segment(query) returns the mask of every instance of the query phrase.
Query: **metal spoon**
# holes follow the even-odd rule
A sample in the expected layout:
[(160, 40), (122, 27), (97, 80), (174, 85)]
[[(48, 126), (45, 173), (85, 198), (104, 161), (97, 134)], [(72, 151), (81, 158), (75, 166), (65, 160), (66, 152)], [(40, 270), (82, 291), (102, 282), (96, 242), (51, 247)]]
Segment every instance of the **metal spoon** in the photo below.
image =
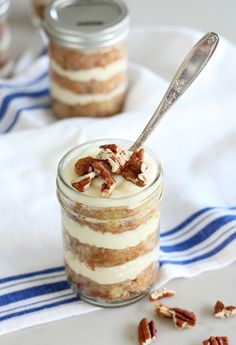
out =
[(170, 107), (174, 104), (193, 82), (205, 66), (211, 57), (215, 50), (217, 46), (219, 41), (219, 37), (216, 33), (210, 32), (203, 36), (193, 47), (187, 55), (179, 67), (170, 84), (165, 94), (156, 110), (148, 123), (138, 138), (129, 150), (134, 151), (141, 147), (146, 140), (155, 128), (164, 115)]

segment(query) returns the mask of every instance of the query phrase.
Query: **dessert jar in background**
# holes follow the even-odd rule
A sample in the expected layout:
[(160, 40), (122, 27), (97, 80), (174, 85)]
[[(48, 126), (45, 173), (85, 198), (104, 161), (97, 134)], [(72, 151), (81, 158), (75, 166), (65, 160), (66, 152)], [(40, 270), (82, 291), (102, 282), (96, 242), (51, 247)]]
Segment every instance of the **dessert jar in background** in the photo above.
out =
[[(75, 164), (83, 157), (99, 157), (105, 159), (104, 153), (110, 154), (109, 148), (99, 153), (99, 146), (109, 144), (112, 140), (100, 140), (83, 144), (69, 151), (61, 160), (58, 167), (57, 184), (57, 195), (61, 206), (65, 268), (68, 280), (75, 292), (79, 294), (82, 299), (93, 304), (103, 306), (119, 306), (135, 302), (147, 294), (156, 278), (159, 252), (159, 232), (160, 202), (162, 195), (162, 170), (160, 164), (152, 152), (145, 148), (145, 160), (148, 168), (146, 187), (140, 187), (118, 175), (113, 176), (116, 182), (111, 195), (101, 195), (101, 185), (104, 186), (104, 179), (94, 178), (89, 188), (84, 188), (84, 192), (76, 190), (73, 183), (76, 179)], [(127, 149), (131, 146), (131, 142), (123, 140), (114, 140), (114, 143), (120, 147)], [(95, 172), (89, 172), (81, 183), (85, 187), (84, 181)]]
[(59, 118), (83, 116), (88, 117), (102, 117), (114, 115), (121, 111), (124, 103), (127, 89), (127, 46), (126, 41), (129, 28), (129, 15), (125, 4), (118, 0), (93, 0), (89, 1), (79, 0), (55, 0), (48, 8), (45, 15), (45, 23), (44, 27), (49, 39), (50, 72), (51, 80), (51, 94), (54, 114)]
[(11, 38), (11, 34), (9, 25), (8, 21), (8, 17), (10, 5), (10, 1), (8, 0), (0, 0), (0, 77), (6, 77), (10, 75), (12, 67), (12, 62), (10, 56)]

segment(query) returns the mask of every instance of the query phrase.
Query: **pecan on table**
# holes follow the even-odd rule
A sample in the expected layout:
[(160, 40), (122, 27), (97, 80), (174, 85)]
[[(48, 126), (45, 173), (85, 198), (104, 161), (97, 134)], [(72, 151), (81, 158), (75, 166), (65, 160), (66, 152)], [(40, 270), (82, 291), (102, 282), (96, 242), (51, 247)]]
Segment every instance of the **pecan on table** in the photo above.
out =
[(171, 297), (175, 295), (175, 291), (168, 289), (161, 289), (154, 291), (150, 292), (149, 297), (150, 301), (156, 301), (162, 299), (162, 298)]
[(236, 306), (225, 306), (225, 304), (221, 301), (217, 301), (214, 308), (214, 316), (220, 318), (225, 318), (236, 317)]
[(139, 345), (145, 345), (149, 344), (154, 340), (156, 339), (156, 334), (157, 332), (154, 321), (152, 319), (149, 323), (148, 320), (145, 318), (141, 320), (138, 326), (138, 335)]
[(174, 322), (175, 327), (178, 329), (191, 328), (195, 326), (196, 322), (196, 317), (194, 313), (180, 308), (172, 307), (168, 307), (162, 304), (157, 304), (155, 310), (157, 315), (167, 318), (172, 318)]
[(217, 337), (213, 336), (208, 339), (203, 341), (203, 345), (229, 345), (228, 339), (229, 338), (225, 336)]

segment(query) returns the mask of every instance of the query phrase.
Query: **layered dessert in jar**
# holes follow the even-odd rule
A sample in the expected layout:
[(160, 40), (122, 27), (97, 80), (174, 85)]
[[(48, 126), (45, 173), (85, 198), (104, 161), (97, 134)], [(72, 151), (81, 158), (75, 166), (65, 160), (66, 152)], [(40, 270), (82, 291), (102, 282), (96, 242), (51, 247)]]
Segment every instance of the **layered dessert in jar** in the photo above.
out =
[(126, 38), (128, 31), (128, 13), (125, 5), (119, 1), (95, 1), (85, 2), (80, 0), (68, 1), (55, 0), (46, 13), (45, 29), (49, 38), (49, 45), (51, 88), (51, 95), (53, 103), (53, 111), (58, 118), (82, 116), (87, 117), (104, 117), (117, 114), (123, 109), (127, 87), (127, 55)]
[(4, 0), (0, 0), (0, 77), (8, 77), (11, 72), (12, 66), (12, 62), (10, 58), (11, 37), (10, 26), (9, 28), (8, 18), (8, 14), (10, 5), (10, 1)]
[(65, 268), (69, 281), (76, 292), (85, 300), (97, 305), (110, 306), (128, 304), (141, 298), (148, 292), (156, 277), (158, 255), (160, 204), (162, 193), (162, 174), (160, 164), (149, 150), (142, 148), (134, 152), (129, 152), (130, 142), (121, 140), (112, 141), (95, 141), (76, 147), (63, 157), (59, 165), (57, 180), (57, 195), (61, 205), (64, 249)]

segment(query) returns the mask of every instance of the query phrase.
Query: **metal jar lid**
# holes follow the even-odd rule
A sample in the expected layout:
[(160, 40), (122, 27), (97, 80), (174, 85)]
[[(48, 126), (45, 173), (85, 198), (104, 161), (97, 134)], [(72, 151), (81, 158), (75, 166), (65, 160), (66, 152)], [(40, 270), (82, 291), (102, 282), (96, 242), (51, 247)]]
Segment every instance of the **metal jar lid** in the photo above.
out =
[(50, 39), (62, 45), (70, 48), (85, 49), (90, 49), (106, 47), (118, 42), (127, 36), (129, 25), (129, 16), (127, 7), (122, 1), (118, 0), (56, 0), (46, 9), (45, 16), (44, 27)]
[(10, 0), (0, 0), (0, 17), (6, 15), (8, 13), (10, 5)]

